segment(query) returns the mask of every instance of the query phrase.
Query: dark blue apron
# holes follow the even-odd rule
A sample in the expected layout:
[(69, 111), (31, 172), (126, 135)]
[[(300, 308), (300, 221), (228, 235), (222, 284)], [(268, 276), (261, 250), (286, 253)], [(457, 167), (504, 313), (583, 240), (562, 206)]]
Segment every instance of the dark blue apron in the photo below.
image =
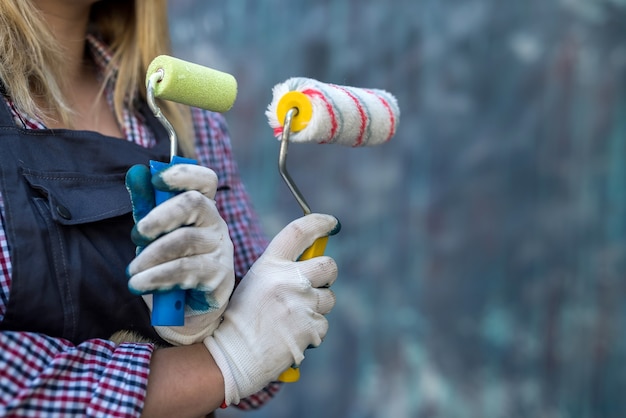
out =
[(4, 200), (6, 217), (4, 221), (12, 264), (12, 278), (7, 310), (0, 329), (35, 332), (79, 343), (91, 338), (107, 338), (118, 330), (131, 330), (156, 341), (161, 341), (150, 325), (149, 312), (141, 298), (128, 292), (125, 268), (135, 255), (135, 247), (130, 239), (130, 232), (133, 225), (130, 200), (124, 182), (126, 170), (134, 164), (148, 164), (148, 160), (169, 161), (169, 140), (163, 128), (145, 105), (142, 112), (158, 140), (154, 149), (146, 149), (122, 139), (107, 137), (94, 132), (65, 130), (25, 130), (17, 127), (5, 102), (0, 96), (0, 191)]

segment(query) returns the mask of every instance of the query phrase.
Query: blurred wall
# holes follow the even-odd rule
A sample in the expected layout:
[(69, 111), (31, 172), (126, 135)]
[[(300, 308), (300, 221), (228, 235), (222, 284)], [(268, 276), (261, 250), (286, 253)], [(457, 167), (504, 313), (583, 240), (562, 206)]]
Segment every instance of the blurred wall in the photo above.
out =
[(626, 417), (626, 280), (626, 41), (624, 0), (528, 0), (513, 2), (494, 0), (297, 0), (170, 1), (175, 55), (234, 74), (240, 84), (237, 103), (227, 115), (240, 170), (269, 237), (301, 212), (277, 173), (278, 144), (263, 115), (274, 85), (292, 76), (304, 76), (338, 84), (386, 89), (397, 96), (402, 114), (396, 138), (383, 146), (361, 149), (311, 144), (290, 146), (289, 170), (314, 210), (333, 214), (341, 220), (344, 230), (330, 240), (327, 251), (340, 265), (340, 277), (334, 288), (339, 300), (329, 319), (332, 327), (321, 349), (307, 351), (300, 383), (285, 386), (277, 398), (259, 412), (241, 413), (230, 407), (220, 417), (489, 417)]

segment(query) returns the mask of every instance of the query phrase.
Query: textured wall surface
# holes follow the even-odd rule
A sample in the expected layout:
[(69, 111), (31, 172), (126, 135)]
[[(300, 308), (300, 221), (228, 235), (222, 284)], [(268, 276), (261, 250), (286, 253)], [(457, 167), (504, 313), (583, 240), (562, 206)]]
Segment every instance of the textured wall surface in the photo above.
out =
[(242, 413), (231, 408), (218, 414), (224, 417), (416, 417), (477, 418), (540, 417), (626, 417), (626, 144), (626, 0), (422, 0), (295, 0), (171, 1), (171, 24), (177, 56), (232, 73), (239, 81), (239, 100), (227, 115), (242, 175), (269, 236), (301, 213), (277, 172), (278, 144), (263, 116), (274, 85), (292, 76), (306, 76), (338, 84), (386, 89), (397, 96), (402, 113), (397, 136), (386, 145), (359, 150), (327, 145), (292, 145), (289, 156), (289, 170), (314, 210), (334, 214), (342, 221), (343, 231), (330, 240), (327, 251), (340, 265), (340, 278), (334, 287), (339, 301), (329, 317), (332, 326), (321, 349), (307, 351), (300, 383), (286, 386), (275, 401), (258, 412)]

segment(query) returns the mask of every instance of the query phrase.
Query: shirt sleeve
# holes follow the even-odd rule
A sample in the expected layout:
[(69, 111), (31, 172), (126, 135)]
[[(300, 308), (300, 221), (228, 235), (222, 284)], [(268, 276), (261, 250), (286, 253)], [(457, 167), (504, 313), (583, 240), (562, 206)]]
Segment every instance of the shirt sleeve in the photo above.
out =
[[(67, 341), (33, 333), (13, 331), (1, 331), (0, 339), (0, 416), (25, 416), (39, 417), (43, 416), (84, 417), (104, 416), (111, 417), (136, 417), (140, 415), (144, 405), (151, 355), (154, 348), (152, 344), (117, 344), (104, 340), (90, 340), (76, 346)], [(4, 317), (8, 301), (11, 281), (11, 260), (4, 225), (4, 209), (2, 196), (0, 194), (0, 322)]]
[(116, 344), (110, 341), (96, 339), (74, 346), (66, 340), (56, 339), (33, 333), (4, 331), (0, 335), (0, 412), (0, 416), (33, 416), (93, 417), (97, 416), (118, 417), (138, 417), (143, 408), (148, 376), (148, 368), (153, 348), (152, 344)]
[[(218, 177), (218, 190), (216, 196), (216, 202), (222, 216), (228, 225), (235, 252), (235, 272), (238, 279), (242, 278), (257, 258), (262, 254), (268, 243), (267, 239), (263, 232), (249, 196), (241, 180), (236, 163), (233, 157), (232, 148), (226, 122), (223, 115), (194, 108), (192, 112), (196, 137), (196, 152), (199, 163), (213, 169)], [(244, 399), (236, 406), (240, 409), (247, 410), (260, 408), (273, 397), (280, 389), (282, 383), (274, 382), (259, 392)]]

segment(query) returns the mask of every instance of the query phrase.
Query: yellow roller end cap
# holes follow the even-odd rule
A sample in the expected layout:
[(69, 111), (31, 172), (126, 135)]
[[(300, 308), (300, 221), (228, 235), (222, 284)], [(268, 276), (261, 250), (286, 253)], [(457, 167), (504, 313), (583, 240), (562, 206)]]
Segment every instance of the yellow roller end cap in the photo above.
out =
[(290, 109), (295, 108), (298, 110), (297, 114), (292, 118), (291, 129), (294, 133), (300, 131), (306, 127), (312, 118), (313, 110), (310, 100), (304, 93), (297, 91), (290, 91), (281, 97), (280, 101), (278, 102), (276, 111), (278, 120), (281, 124), (284, 122), (286, 114)]

